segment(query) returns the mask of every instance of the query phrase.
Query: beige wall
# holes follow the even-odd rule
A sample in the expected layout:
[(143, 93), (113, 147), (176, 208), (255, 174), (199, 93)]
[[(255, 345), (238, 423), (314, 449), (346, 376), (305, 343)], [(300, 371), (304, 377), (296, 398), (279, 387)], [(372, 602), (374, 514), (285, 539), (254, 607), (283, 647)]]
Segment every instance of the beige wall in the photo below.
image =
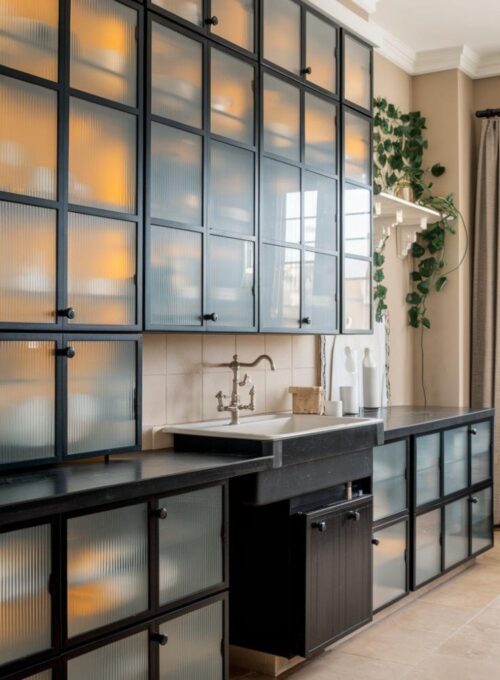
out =
[[(473, 82), (473, 88), (474, 106), (475, 110), (482, 110), (490, 108), (500, 108), (500, 77), (491, 77), (493, 78), (478, 79)], [(476, 158), (480, 140), (481, 119), (475, 119), (474, 132), (474, 142)]]
[[(143, 350), (143, 448), (148, 449), (153, 447), (152, 428), (163, 424), (219, 418), (228, 418), (227, 414), (217, 412), (215, 394), (221, 389), (228, 395), (231, 390), (232, 372), (213, 365), (231, 361), (233, 354), (238, 353), (242, 361), (252, 361), (260, 354), (267, 352), (274, 360), (277, 371), (271, 372), (265, 362), (249, 371), (256, 388), (257, 413), (291, 410), (291, 399), (287, 389), (291, 385), (309, 386), (317, 384), (317, 340), (315, 336), (264, 335), (168, 334), (145, 334)], [(168, 446), (171, 442), (168, 437), (160, 436), (155, 439), (155, 447)], [(245, 389), (241, 398), (246, 401)]]

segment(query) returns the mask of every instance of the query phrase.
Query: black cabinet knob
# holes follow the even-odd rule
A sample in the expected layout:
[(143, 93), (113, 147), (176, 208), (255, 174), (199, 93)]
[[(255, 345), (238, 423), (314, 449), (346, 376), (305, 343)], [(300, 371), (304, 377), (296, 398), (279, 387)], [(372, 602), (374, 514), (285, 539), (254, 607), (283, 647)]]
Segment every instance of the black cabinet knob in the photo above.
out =
[(312, 321), (311, 317), (307, 316), (302, 319), (302, 324), (309, 325), (313, 324), (312, 323)]
[(63, 351), (63, 355), (70, 359), (73, 358), (76, 354), (75, 348), (71, 346), (67, 346)]
[(477, 435), (477, 429), (473, 427), (470, 429), (470, 433), (473, 435)]
[(205, 22), (207, 25), (216, 26), (218, 25), (219, 21), (218, 17), (214, 15), (205, 19)]
[(311, 75), (312, 73), (312, 68), (309, 66), (302, 69), (301, 72), (304, 75)]
[(209, 313), (211, 314), (206, 314), (202, 317), (206, 320), (210, 320), (216, 322), (218, 319), (218, 314), (214, 313)]
[(312, 527), (317, 529), (321, 532), (325, 532), (327, 529), (327, 525), (326, 521), (321, 521), (317, 522), (312, 523)]
[(162, 646), (165, 646), (168, 642), (168, 636), (164, 634), (157, 633), (153, 633), (152, 635), (151, 633), (151, 639), (152, 641), (157, 643)]
[(154, 511), (154, 516), (158, 518), (159, 519), (166, 519), (168, 514), (167, 509), (163, 507), (159, 508)]
[(70, 307), (69, 307), (65, 309), (58, 310), (58, 316), (65, 317), (69, 319), (74, 319), (76, 316), (76, 312), (74, 308)]
[(372, 545), (377, 546), (380, 544), (380, 540), (374, 537), (373, 537), (371, 541)]
[(361, 518), (360, 512), (356, 510), (352, 510), (348, 512), (347, 517), (349, 519), (355, 521), (359, 521)]
[(469, 498), (469, 502), (472, 504), (477, 504), (479, 501), (477, 497), (472, 496), (472, 497)]

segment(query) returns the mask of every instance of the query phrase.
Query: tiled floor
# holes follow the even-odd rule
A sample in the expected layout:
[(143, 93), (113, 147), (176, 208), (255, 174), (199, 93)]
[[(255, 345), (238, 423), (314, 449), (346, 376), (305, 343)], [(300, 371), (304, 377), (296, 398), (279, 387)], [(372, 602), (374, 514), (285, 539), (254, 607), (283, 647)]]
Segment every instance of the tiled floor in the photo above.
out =
[[(289, 675), (290, 680), (423, 680), (490, 680), (500, 677), (500, 533), (496, 533), (496, 548), (478, 558), (477, 564), (362, 632), (316, 658)], [(236, 677), (246, 680), (269, 680), (265, 676), (252, 673)]]

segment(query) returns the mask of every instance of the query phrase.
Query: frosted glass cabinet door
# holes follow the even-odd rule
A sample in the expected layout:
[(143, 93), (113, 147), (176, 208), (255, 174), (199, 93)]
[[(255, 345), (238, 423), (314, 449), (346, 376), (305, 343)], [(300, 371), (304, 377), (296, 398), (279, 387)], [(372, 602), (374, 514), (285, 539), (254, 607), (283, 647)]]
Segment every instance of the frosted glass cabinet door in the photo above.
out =
[(44, 78), (57, 81), (58, 55), (58, 24), (59, 0), (3, 0), (0, 4), (0, 64)]
[(160, 646), (160, 680), (222, 680), (224, 676), (223, 656), (221, 649), (221, 643), (223, 639), (223, 603), (217, 602), (166, 622), (160, 625), (160, 634), (168, 636), (168, 643), (164, 646)]
[(0, 117), (0, 190), (13, 193), (55, 200), (57, 192), (57, 96), (55, 92), (42, 87), (0, 75), (0, 109), (3, 113)]
[(49, 579), (51, 572), (51, 531), (49, 525), (42, 525), (0, 534), (0, 665), (14, 660), (23, 658), (51, 647), (51, 598), (49, 592)]
[(149, 298), (151, 323), (155, 325), (178, 326), (200, 326), (202, 322), (202, 233), (157, 226), (151, 226), (150, 280), (150, 293)]
[(222, 532), (223, 524), (223, 490), (220, 485), (164, 498), (158, 501), (158, 507), (166, 509), (167, 514), (165, 519), (159, 519), (159, 589), (161, 606), (201, 592), (224, 581)]
[(228, 144), (212, 141), (210, 147), (210, 187), (208, 199), (209, 203), (209, 229), (253, 236), (254, 232), (254, 165), (255, 157), (253, 152)]
[(493, 525), (492, 502), (492, 491), (491, 487), (474, 494), (471, 498), (472, 521), (471, 525), (472, 555), (492, 545), (493, 541)]
[(149, 661), (148, 657), (149, 641), (148, 631), (125, 638), (82, 655), (71, 659), (67, 663), (67, 676), (68, 680), (113, 680), (149, 680)]
[(148, 608), (148, 509), (146, 503), (67, 519), (67, 598), (68, 636), (72, 637), (142, 612)]
[(208, 245), (208, 290), (207, 309), (209, 314), (214, 314), (218, 316), (217, 321), (208, 323), (213, 330), (223, 326), (251, 329), (254, 325), (254, 307), (255, 303), (254, 292), (254, 279), (255, 275), (254, 258), (254, 246), (253, 242), (221, 237), (211, 236)]
[(431, 501), (438, 499), (440, 496), (440, 480), (441, 476), (440, 463), (440, 452), (441, 440), (439, 432), (423, 436), (416, 437), (416, 504), (419, 506)]
[(344, 329), (348, 331), (368, 331), (372, 328), (371, 269), (370, 261), (346, 257), (344, 260)]
[(131, 106), (136, 106), (137, 56), (137, 11), (115, 0), (71, 0), (71, 46), (70, 87)]
[(32, 675), (26, 678), (26, 680), (52, 680), (52, 672), (51, 670), (48, 670)]
[(211, 33), (220, 37), (250, 52), (254, 52), (254, 6), (255, 0), (211, 0), (211, 11), (218, 19), (218, 24), (211, 26)]
[(42, 208), (0, 201), (0, 322), (52, 324), (56, 322), (56, 211)]
[(303, 172), (303, 184), (304, 196), (303, 200), (304, 210), (304, 244), (308, 247), (332, 251), (337, 248), (337, 184), (336, 180), (308, 171)]
[(261, 327), (275, 329), (285, 328), (298, 329), (300, 322), (301, 283), (301, 257), (300, 250), (263, 244), (261, 248), (261, 259), (260, 263), (261, 275), (260, 298)]
[(394, 515), (408, 508), (406, 475), (407, 463), (407, 447), (406, 440), (402, 440), (375, 447), (373, 451), (373, 494), (374, 498), (373, 519), (377, 520)]
[(371, 52), (370, 48), (349, 35), (345, 35), (344, 52), (344, 95), (345, 99), (367, 110), (371, 110)]
[(67, 454), (74, 454), (135, 446), (136, 441), (135, 393), (136, 387), (136, 341), (112, 340), (93, 341), (85, 340), (71, 340), (70, 345), (75, 349), (75, 357), (67, 359)]
[(306, 74), (307, 81), (333, 93), (336, 92), (336, 72), (337, 68), (336, 53), (337, 33), (335, 28), (312, 13), (307, 12), (306, 17), (306, 68), (311, 69), (310, 73)]
[(483, 422), (481, 423), (473, 424), (470, 429), (471, 435), (471, 483), (475, 484), (488, 479), (491, 477), (491, 445), (492, 435), (490, 422)]
[(136, 150), (137, 122), (135, 116), (73, 97), (70, 101), (69, 140), (69, 202), (71, 203), (132, 214), (136, 212)]
[(376, 610), (388, 604), (406, 593), (407, 589), (406, 566), (407, 534), (407, 524), (405, 520), (374, 532), (373, 563), (373, 609)]
[(55, 457), (55, 386), (56, 346), (54, 341), (30, 340), (9, 340), (1, 339), (0, 347), (0, 464), (26, 462), (38, 459), (49, 459)]
[(298, 88), (268, 74), (264, 74), (263, 104), (264, 110), (263, 116), (264, 138), (264, 152), (284, 157), (296, 161), (300, 161), (300, 92)]
[(456, 491), (466, 488), (468, 481), (468, 427), (462, 427), (444, 431), (444, 494), (447, 495)]
[(152, 0), (152, 5), (166, 10), (178, 16), (187, 21), (200, 26), (203, 22), (203, 0)]
[(133, 325), (136, 321), (136, 250), (137, 228), (135, 223), (90, 216), (76, 213), (68, 213), (68, 246), (68, 306), (75, 309), (76, 317), (68, 323), (115, 325)]
[(436, 576), (441, 573), (441, 508), (422, 515), (416, 517), (415, 541), (415, 585), (417, 586)]
[(331, 255), (309, 251), (304, 252), (304, 285), (303, 316), (302, 323), (304, 328), (313, 331), (321, 330), (333, 332), (337, 327), (337, 301), (336, 296), (337, 258)]
[(305, 121), (304, 125), (305, 145), (305, 163), (329, 174), (335, 174), (337, 170), (336, 153), (336, 106), (333, 104), (306, 92), (305, 97)]
[(295, 167), (272, 159), (264, 158), (262, 164), (261, 231), (263, 238), (275, 241), (297, 243), (301, 242), (301, 192), (300, 169)]
[(346, 112), (344, 118), (344, 139), (345, 151), (344, 168), (345, 178), (366, 185), (371, 185), (372, 165), (371, 136), (370, 119), (351, 113)]
[(444, 510), (445, 514), (445, 524), (444, 547), (445, 562), (444, 565), (446, 569), (466, 559), (468, 555), (469, 545), (469, 498), (464, 498), (447, 505)]
[(301, 13), (300, 6), (291, 0), (263, 0), (263, 32), (263, 55), (265, 59), (297, 75), (300, 73), (301, 51)]
[(210, 121), (211, 132), (249, 145), (254, 145), (254, 80), (255, 76), (254, 67), (246, 62), (236, 58), (216, 49), (212, 49), (210, 53), (211, 62), (210, 97)]
[(202, 124), (202, 44), (153, 21), (152, 26), (152, 53), (151, 64), (152, 72), (151, 95), (151, 106), (153, 114), (199, 128)]
[(344, 189), (344, 250), (346, 254), (370, 257), (372, 248), (372, 203), (370, 190), (359, 187), (355, 185), (346, 183)]

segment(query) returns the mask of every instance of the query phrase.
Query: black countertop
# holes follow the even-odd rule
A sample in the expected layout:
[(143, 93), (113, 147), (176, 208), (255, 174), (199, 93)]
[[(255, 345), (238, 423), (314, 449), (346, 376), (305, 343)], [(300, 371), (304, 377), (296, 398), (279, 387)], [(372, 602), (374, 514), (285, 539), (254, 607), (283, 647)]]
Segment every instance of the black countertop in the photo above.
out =
[(454, 407), (392, 406), (392, 407), (375, 410), (371, 409), (364, 410), (362, 414), (367, 417), (375, 417), (382, 418), (384, 422), (384, 440), (388, 441), (398, 438), (402, 438), (410, 435), (430, 432), (436, 429), (464, 425), (479, 419), (493, 417), (495, 409), (477, 409)]

